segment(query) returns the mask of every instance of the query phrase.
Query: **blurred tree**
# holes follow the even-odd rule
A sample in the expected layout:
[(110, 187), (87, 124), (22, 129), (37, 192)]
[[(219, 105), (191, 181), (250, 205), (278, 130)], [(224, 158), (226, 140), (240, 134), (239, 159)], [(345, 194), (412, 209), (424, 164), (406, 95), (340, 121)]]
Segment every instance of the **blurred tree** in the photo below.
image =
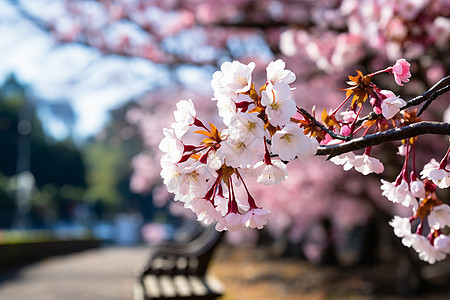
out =
[(111, 116), (109, 123), (98, 135), (90, 140), (86, 145), (84, 149), (87, 169), (86, 178), (88, 184), (88, 188), (86, 192), (86, 198), (102, 205), (103, 207), (115, 210), (126, 211), (139, 211), (143, 213), (145, 219), (152, 219), (154, 210), (150, 195), (142, 195), (134, 193), (130, 190), (130, 179), (133, 171), (130, 164), (131, 159), (143, 150), (142, 140), (137, 127), (126, 120), (126, 114), (128, 110), (136, 106), (136, 102), (129, 102), (115, 109), (110, 112)]
[(42, 186), (48, 183), (52, 183), (59, 187), (69, 183), (75, 186), (82, 187), (86, 186), (84, 178), (84, 165), (80, 151), (76, 147), (70, 139), (63, 141), (56, 141), (44, 133), (41, 121), (37, 116), (31, 100), (25, 92), (25, 88), (11, 75), (0, 89), (0, 144), (3, 154), (0, 158), (0, 169), (6, 176), (12, 176), (24, 170), (31, 171), (34, 176), (38, 186)]
[[(12, 74), (0, 89), (0, 145), (2, 152), (0, 159), (0, 173), (4, 174), (5, 178), (12, 178), (24, 172), (30, 172), (34, 178), (34, 186), (43, 192), (36, 196), (31, 195), (31, 199), (36, 206), (32, 209), (37, 214), (47, 214), (38, 210), (44, 210), (49, 211), (50, 216), (56, 213), (51, 213), (52, 209), (56, 209), (58, 199), (56, 195), (61, 194), (61, 189), (71, 187), (77, 192), (65, 197), (71, 202), (81, 201), (83, 197), (83, 192), (86, 187), (85, 177), (85, 167), (81, 153), (70, 139), (62, 141), (56, 141), (44, 132), (41, 121), (38, 116), (25, 86), (21, 85)], [(0, 202), (9, 208), (7, 215), (13, 217), (15, 208), (10, 200), (15, 198), (11, 191), (6, 191), (6, 185), (2, 184), (2, 195)], [(51, 194), (50, 200), (46, 192), (49, 186), (53, 186), (56, 192)], [(9, 180), (5, 179), (8, 183), (9, 189), (16, 185)], [(3, 226), (11, 225), (10, 220), (2, 222)]]

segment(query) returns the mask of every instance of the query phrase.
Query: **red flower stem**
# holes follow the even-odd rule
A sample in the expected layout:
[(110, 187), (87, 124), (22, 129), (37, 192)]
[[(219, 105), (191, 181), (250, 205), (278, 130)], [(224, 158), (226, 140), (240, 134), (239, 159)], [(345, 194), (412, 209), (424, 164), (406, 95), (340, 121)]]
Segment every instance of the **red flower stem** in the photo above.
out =
[(341, 109), (344, 104), (346, 103), (349, 98), (350, 98), (351, 94), (349, 95), (343, 100), (339, 106), (330, 113), (330, 116), (334, 116), (337, 111)]
[(235, 195), (233, 186), (232, 182), (232, 178), (233, 177), (229, 176), (228, 181), (228, 187), (230, 195), (228, 205), (228, 213), (239, 213), (238, 210), (237, 203), (235, 199)]
[(417, 234), (422, 235), (423, 229), (423, 220), (421, 220), (421, 222), (418, 226), (416, 232)]
[(402, 179), (408, 182), (407, 179), (407, 175), (406, 177), (407, 171), (407, 167), (409, 159), (410, 151), (410, 146), (408, 141), (406, 145), (407, 147), (407, 152), (405, 156), (405, 160), (403, 165), (401, 173), (402, 177)]
[(272, 165), (270, 154), (268, 150), (266, 138), (265, 140), (265, 136), (263, 139), (264, 139), (265, 150), (264, 159), (264, 163), (267, 165)]
[(375, 72), (368, 75), (369, 76), (371, 77), (378, 74), (386, 72), (391, 73), (392, 73), (393, 67), (391, 67), (393, 66), (389, 67), (385, 69), (378, 71)]
[(410, 177), (412, 182), (417, 180), (416, 169), (416, 145), (415, 141), (412, 145), (412, 171)]
[(248, 200), (250, 208), (252, 209), (259, 208), (256, 204), (247, 187), (245, 183), (245, 182), (240, 174), (236, 168), (236, 173), (239, 178), (243, 184), (248, 196)]
[(450, 152), (450, 147), (449, 147), (445, 155), (442, 159), (439, 166), (439, 169), (444, 169), (445, 171), (445, 167), (447, 166), (448, 159)]
[(199, 119), (195, 118), (193, 125), (194, 125), (198, 127), (199, 127), (206, 129), (209, 133), (210, 131), (210, 129), (205, 126)]
[(201, 145), (202, 146), (188, 145), (184, 145), (183, 143), (184, 148), (184, 152), (192, 151), (196, 149), (204, 148), (207, 146)]
[(362, 110), (362, 104), (361, 107), (360, 107), (356, 117), (355, 118), (355, 119), (352, 123), (351, 128), (350, 126), (351, 131), (351, 135), (353, 135), (356, 124), (357, 121)]

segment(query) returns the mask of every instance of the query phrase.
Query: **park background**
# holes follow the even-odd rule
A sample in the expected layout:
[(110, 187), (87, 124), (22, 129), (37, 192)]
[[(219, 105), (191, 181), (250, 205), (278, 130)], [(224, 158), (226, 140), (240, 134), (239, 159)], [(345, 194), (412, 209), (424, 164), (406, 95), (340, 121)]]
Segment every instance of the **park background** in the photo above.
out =
[[(192, 229), (193, 215), (172, 202), (159, 176), (159, 144), (163, 127), (169, 127), (176, 101), (191, 98), (195, 103), (200, 119), (220, 124), (212, 98), (211, 77), (224, 61), (256, 62), (255, 81), (261, 85), (265, 83), (265, 68), (270, 61), (281, 58), (296, 75), (294, 98), (298, 105), (308, 110), (315, 105), (318, 110), (335, 107), (344, 97), (345, 80), (357, 70), (367, 73), (393, 65), (398, 58), (406, 58), (411, 64), (412, 79), (402, 89), (388, 76), (377, 79), (379, 83), (407, 100), (421, 94), (450, 72), (450, 5), (448, 1), (417, 0), (315, 1), (146, 1), (142, 0), (116, 1), (36, 1), (0, 0), (0, 7), (0, 226), (0, 244), (18, 244), (44, 240), (59, 241), (73, 240), (100, 241), (101, 245), (141, 246), (176, 238)], [(251, 185), (252, 193), (274, 214), (265, 229), (228, 234), (220, 259), (222, 271), (233, 274), (239, 267), (249, 282), (281, 282), (285, 290), (321, 297), (359, 295), (429, 295), (443, 292), (448, 281), (448, 260), (432, 268), (421, 262), (394, 237), (388, 222), (394, 214), (408, 214), (381, 197), (380, 178), (393, 181), (402, 164), (395, 154), (397, 144), (392, 143), (374, 150), (387, 169), (383, 176), (364, 176), (353, 171), (346, 172), (319, 157), (303, 163), (289, 163), (289, 180), (275, 187), (265, 188)], [(442, 154), (446, 146), (444, 137), (424, 137), (418, 160), (419, 166)], [(444, 95), (430, 107), (422, 118), (441, 121), (449, 104), (449, 97)], [(258, 276), (258, 268), (280, 268), (287, 262), (286, 276)], [(338, 278), (343, 274), (356, 274), (344, 284)], [(317, 274), (318, 280), (307, 280), (305, 274)], [(448, 193), (441, 193), (441, 199), (448, 203)], [(229, 285), (231, 293), (241, 288)], [(245, 263), (257, 259), (246, 270)], [(280, 265), (272, 265), (274, 258)]]

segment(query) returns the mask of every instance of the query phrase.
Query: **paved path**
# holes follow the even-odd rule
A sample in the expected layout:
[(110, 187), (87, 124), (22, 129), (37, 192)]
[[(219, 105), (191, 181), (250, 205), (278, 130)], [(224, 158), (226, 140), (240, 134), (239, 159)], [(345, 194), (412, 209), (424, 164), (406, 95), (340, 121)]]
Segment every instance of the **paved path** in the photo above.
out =
[(142, 247), (105, 247), (63, 256), (48, 258), (42, 261), (28, 266), (20, 270), (11, 278), (0, 282), (0, 300), (23, 300), (27, 299), (48, 300), (70, 300), (74, 299), (81, 300), (122, 300), (133, 299), (133, 286), (137, 276), (137, 272), (149, 254), (148, 248)]

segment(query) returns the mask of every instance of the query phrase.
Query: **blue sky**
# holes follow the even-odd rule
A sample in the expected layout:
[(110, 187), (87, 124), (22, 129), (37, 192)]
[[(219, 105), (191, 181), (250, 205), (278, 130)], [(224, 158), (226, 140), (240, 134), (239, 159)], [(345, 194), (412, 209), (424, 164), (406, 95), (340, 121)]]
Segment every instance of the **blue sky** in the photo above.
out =
[[(77, 138), (83, 138), (96, 133), (107, 121), (109, 109), (117, 107), (125, 101), (136, 97), (168, 79), (168, 75), (162, 68), (142, 59), (126, 59), (119, 57), (102, 57), (96, 50), (78, 45), (70, 45), (64, 46), (56, 45), (51, 37), (39, 29), (29, 21), (23, 19), (17, 11), (6, 0), (0, 0), (0, 81), (4, 80), (7, 75), (14, 73), (19, 80), (31, 88), (31, 94), (44, 100), (67, 102), (71, 104), (76, 114), (75, 134)], [(57, 138), (64, 138), (68, 132), (63, 123), (59, 120), (52, 118), (48, 110), (38, 107), (39, 114), (44, 118), (48, 131)]]

